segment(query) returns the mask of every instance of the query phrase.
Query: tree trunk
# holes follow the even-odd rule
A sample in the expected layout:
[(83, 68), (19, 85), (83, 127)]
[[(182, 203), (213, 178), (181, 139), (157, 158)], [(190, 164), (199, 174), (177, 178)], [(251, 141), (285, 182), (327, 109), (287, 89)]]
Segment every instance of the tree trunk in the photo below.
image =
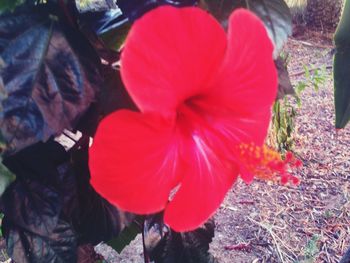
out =
[(344, 0), (308, 0), (306, 8), (306, 14), (305, 18), (308, 25), (314, 27), (320, 28), (322, 30), (330, 30), (334, 31), (339, 21), (341, 13)]
[[(333, 71), (334, 77), (334, 90), (336, 117), (336, 128), (344, 128), (350, 119), (350, 0), (346, 0), (343, 12), (341, 19), (334, 36), (334, 42), (336, 47), (336, 51), (334, 59), (334, 67)], [(345, 261), (348, 263), (350, 262), (350, 248), (347, 255), (349, 261)]]

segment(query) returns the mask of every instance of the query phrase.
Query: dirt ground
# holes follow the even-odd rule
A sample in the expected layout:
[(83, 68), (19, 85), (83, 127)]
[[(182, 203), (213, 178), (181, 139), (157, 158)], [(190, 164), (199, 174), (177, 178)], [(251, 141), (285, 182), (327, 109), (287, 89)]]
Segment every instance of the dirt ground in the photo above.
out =
[[(294, 86), (299, 82), (306, 82), (304, 64), (310, 69), (319, 68), (327, 68), (323, 75), (324, 79), (317, 92), (311, 87), (307, 87), (303, 93), (301, 107), (297, 109), (295, 128), (293, 135), (295, 141), (294, 152), (303, 163), (303, 168), (294, 173), (301, 179), (301, 184), (296, 187), (275, 185), (257, 181), (248, 186), (241, 181), (235, 184), (227, 196), (223, 204), (215, 216), (216, 224), (215, 238), (211, 245), (211, 251), (221, 263), (253, 263), (264, 262), (299, 263), (338, 262), (350, 244), (350, 126), (343, 130), (336, 131), (333, 125), (334, 121), (333, 86), (332, 73), (333, 47), (331, 39), (332, 34), (320, 33), (299, 28), (295, 36), (288, 41), (284, 51), (290, 55), (288, 69)], [(133, 263), (143, 263), (141, 240), (140, 236), (119, 255), (104, 246), (99, 246), (95, 249), (103, 254), (108, 262)]]
[[(310, 69), (324, 67), (328, 68), (324, 74), (325, 80), (316, 92), (312, 87), (307, 87), (302, 96), (301, 108), (297, 108), (296, 125), (293, 137), (295, 141), (294, 152), (303, 163), (303, 167), (295, 173), (301, 180), (301, 184), (297, 186), (282, 186), (256, 181), (249, 186), (240, 181), (235, 184), (215, 216), (216, 224), (215, 238), (211, 245), (211, 251), (220, 263), (253, 263), (264, 262), (299, 263), (338, 262), (350, 244), (350, 124), (345, 130), (336, 131), (333, 126), (334, 122), (333, 86), (332, 77), (332, 49), (331, 34), (323, 34), (299, 28), (294, 37), (289, 40), (283, 52), (291, 54), (288, 67), (294, 86), (299, 82), (306, 82), (304, 64)], [(120, 255), (105, 245), (96, 246), (95, 250), (104, 255), (107, 262), (116, 263), (143, 263), (141, 239), (139, 235)]]

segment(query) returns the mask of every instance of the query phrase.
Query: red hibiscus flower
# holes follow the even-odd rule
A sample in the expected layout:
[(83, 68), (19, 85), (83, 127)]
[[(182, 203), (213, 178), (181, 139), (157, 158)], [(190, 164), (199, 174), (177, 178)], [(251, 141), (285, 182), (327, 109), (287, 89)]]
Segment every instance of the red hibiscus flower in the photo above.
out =
[[(108, 116), (101, 122), (90, 151), (91, 184), (102, 196), (121, 209), (140, 214), (151, 214), (165, 209), (164, 220), (175, 231), (186, 231), (194, 229), (207, 220), (216, 210), (239, 175), (247, 182), (252, 182), (253, 175), (269, 179), (276, 178), (276, 170), (284, 182), (291, 178), (286, 171), (287, 161), (282, 161), (278, 154), (263, 146), (271, 115), (271, 106), (276, 98), (277, 77), (272, 55), (273, 47), (262, 22), (251, 12), (241, 9), (234, 12), (229, 19), (229, 29), (227, 34), (215, 19), (206, 12), (194, 7), (180, 9), (164, 6), (151, 11), (135, 22), (127, 38), (121, 58), (121, 74), (127, 90), (141, 111), (120, 110)], [(289, 156), (287, 162), (292, 163), (296, 161)]]

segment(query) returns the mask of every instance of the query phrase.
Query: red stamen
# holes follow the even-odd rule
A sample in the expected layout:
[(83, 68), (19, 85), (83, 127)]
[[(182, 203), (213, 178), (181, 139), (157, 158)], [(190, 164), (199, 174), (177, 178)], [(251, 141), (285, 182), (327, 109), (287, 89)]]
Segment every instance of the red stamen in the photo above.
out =
[(244, 163), (246, 168), (257, 177), (264, 180), (270, 180), (275, 181), (279, 180), (281, 184), (285, 184), (290, 181), (294, 184), (299, 184), (299, 179), (293, 176), (287, 172), (289, 169), (301, 166), (301, 161), (295, 158), (295, 156), (290, 152), (286, 153), (286, 158), (282, 161), (281, 155), (277, 152), (269, 148), (265, 145), (261, 147), (253, 144), (240, 144), (239, 149), (239, 158), (243, 164)]

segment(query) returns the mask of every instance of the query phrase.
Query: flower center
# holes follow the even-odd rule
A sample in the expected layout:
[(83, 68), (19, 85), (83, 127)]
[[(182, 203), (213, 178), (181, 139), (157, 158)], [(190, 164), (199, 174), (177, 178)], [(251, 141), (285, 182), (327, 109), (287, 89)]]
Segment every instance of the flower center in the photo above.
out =
[(192, 135), (196, 130), (201, 129), (211, 129), (207, 122), (206, 122), (204, 118), (205, 114), (195, 103), (196, 97), (191, 97), (193, 98), (188, 99), (178, 106), (177, 111), (177, 120), (185, 134), (190, 135), (192, 138)]
[(299, 184), (299, 179), (287, 172), (291, 168), (295, 168), (301, 166), (301, 162), (297, 159), (291, 153), (287, 153), (286, 157), (283, 161), (280, 154), (264, 145), (260, 146), (253, 143), (233, 142), (231, 138), (226, 134), (211, 124), (209, 115), (202, 105), (196, 102), (196, 98), (192, 98), (182, 103), (178, 108), (177, 113), (177, 120), (179, 127), (185, 136), (197, 146), (195, 139), (200, 137), (201, 141), (206, 144), (206, 147), (220, 159), (223, 163), (233, 163), (237, 164), (242, 168), (241, 175), (247, 173), (264, 180), (275, 181), (280, 181), (283, 185), (290, 181), (294, 184)]

